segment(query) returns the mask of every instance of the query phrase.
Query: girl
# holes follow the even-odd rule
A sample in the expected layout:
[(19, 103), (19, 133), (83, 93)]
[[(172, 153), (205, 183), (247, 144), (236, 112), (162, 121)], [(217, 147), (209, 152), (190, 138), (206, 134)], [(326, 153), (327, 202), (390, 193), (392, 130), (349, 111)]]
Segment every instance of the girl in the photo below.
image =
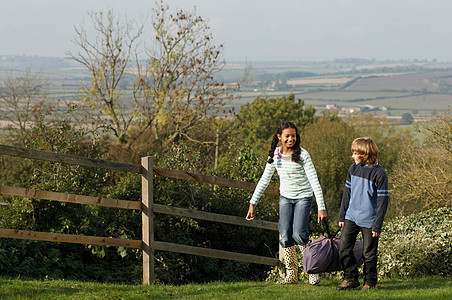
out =
[[(297, 245), (303, 254), (306, 245), (309, 241), (308, 226), (314, 191), (318, 208), (318, 223), (327, 218), (326, 208), (324, 203), (323, 196), (316, 172), (308, 152), (300, 146), (300, 137), (297, 127), (291, 122), (284, 122), (279, 125), (273, 138), (268, 156), (269, 156), (264, 172), (258, 183), (251, 199), (246, 219), (251, 220), (255, 219), (254, 212), (258, 201), (269, 184), (275, 169), (276, 169), (280, 179), (279, 217), (278, 226), (280, 237), (279, 243), (283, 248), (284, 259), (286, 267), (286, 277), (278, 284), (298, 283), (298, 264), (296, 253)], [(310, 274), (309, 282), (316, 285), (319, 281), (319, 274)], [(276, 147), (281, 140), (281, 147)]]

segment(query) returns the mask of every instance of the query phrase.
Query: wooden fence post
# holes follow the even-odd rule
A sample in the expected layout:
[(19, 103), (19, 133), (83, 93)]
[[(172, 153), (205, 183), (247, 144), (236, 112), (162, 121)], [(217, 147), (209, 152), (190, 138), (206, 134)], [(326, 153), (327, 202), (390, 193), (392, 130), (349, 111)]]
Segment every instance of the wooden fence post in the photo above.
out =
[(154, 263), (154, 250), (153, 246), (154, 236), (153, 207), (153, 168), (152, 157), (148, 156), (141, 159), (142, 173), (142, 215), (142, 240), (143, 262), (143, 284), (148, 285), (155, 282)]

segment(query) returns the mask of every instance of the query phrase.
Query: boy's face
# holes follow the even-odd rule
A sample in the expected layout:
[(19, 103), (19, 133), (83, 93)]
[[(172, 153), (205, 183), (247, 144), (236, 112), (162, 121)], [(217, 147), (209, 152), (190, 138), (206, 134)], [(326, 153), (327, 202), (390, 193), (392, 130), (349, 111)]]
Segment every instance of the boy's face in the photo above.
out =
[(363, 160), (361, 156), (356, 152), (353, 152), (352, 156), (353, 160), (354, 158), (355, 164), (360, 164)]

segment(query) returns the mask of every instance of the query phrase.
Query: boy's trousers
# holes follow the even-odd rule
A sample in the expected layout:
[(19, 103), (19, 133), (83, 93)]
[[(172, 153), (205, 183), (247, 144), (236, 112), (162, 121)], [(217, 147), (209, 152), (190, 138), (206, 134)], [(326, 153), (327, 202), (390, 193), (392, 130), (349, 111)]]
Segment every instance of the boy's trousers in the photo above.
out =
[(340, 240), (339, 253), (339, 257), (342, 269), (344, 270), (344, 280), (351, 281), (358, 281), (358, 270), (356, 264), (356, 260), (353, 251), (357, 236), (360, 231), (362, 232), (363, 240), (364, 273), (364, 283), (374, 287), (377, 283), (377, 257), (378, 237), (372, 237), (372, 229), (358, 226), (357, 224), (350, 220), (346, 219), (344, 223)]

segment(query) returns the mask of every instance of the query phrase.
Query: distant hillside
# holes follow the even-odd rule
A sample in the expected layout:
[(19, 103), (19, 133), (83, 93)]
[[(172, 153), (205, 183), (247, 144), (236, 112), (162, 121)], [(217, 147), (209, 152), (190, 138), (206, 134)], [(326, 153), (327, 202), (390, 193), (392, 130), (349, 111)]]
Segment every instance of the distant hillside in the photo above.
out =
[(25, 70), (42, 71), (59, 69), (75, 67), (77, 66), (74, 61), (70, 58), (47, 57), (37, 56), (32, 56), (4, 55), (0, 54), (0, 70)]
[[(445, 110), (452, 104), (452, 62), (444, 62), (421, 60), (378, 61), (369, 59), (350, 58), (327, 61), (288, 61), (228, 62), (220, 72), (216, 74), (218, 80), (230, 85), (242, 79), (245, 68), (250, 70), (246, 81), (241, 84), (240, 98), (229, 105), (238, 111), (243, 104), (252, 102), (257, 97), (277, 97), (294, 93), (297, 99), (303, 99), (306, 105), (312, 105), (320, 112), (326, 109), (338, 110), (342, 113), (361, 111), (369, 111), (390, 116), (412, 113), (416, 117), (421, 117)], [(50, 85), (48, 92), (49, 96), (61, 99), (73, 99), (81, 87), (91, 84), (91, 78), (88, 72), (71, 58), (10, 55), (0, 55), (0, 80), (10, 71), (23, 71), (28, 70), (40, 72), (46, 77)], [(132, 74), (126, 74), (120, 86), (126, 100), (135, 79)]]

